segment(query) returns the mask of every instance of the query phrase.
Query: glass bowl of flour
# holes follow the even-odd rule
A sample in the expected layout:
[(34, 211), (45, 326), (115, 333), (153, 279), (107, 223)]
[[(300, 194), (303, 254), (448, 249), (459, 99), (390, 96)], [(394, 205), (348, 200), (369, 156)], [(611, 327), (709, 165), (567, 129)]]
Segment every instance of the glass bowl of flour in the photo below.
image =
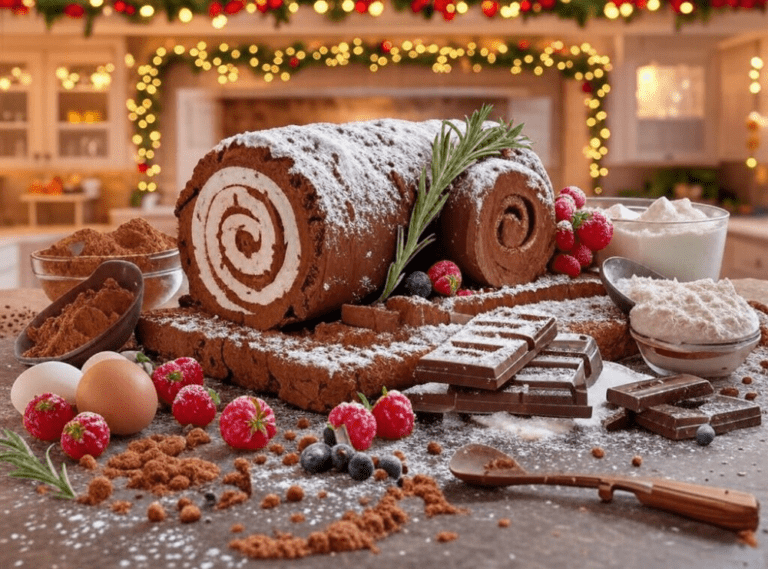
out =
[(732, 283), (727, 279), (716, 281), (707, 278), (694, 281), (661, 280), (635, 276), (617, 281), (617, 287), (636, 303), (629, 312), (630, 333), (635, 340), (643, 358), (650, 368), (660, 374), (686, 373), (704, 377), (720, 377), (728, 375), (737, 369), (760, 340), (761, 332), (756, 312), (736, 291)]
[(655, 200), (638, 198), (589, 197), (586, 206), (601, 209), (613, 221), (614, 231), (610, 244), (596, 255), (598, 263), (607, 258), (614, 256), (626, 257), (640, 263), (669, 278), (675, 278), (681, 281), (691, 281), (704, 278), (719, 279), (728, 226), (729, 212), (716, 206), (693, 202), (688, 199), (670, 200), (664, 197)]

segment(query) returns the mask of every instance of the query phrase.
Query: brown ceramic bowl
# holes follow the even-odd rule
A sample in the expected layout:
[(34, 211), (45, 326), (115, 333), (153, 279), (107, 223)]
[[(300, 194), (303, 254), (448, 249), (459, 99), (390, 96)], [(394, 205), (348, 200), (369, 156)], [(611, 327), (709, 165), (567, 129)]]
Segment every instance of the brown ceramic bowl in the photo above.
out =
[(75, 286), (86, 279), (104, 262), (110, 260), (118, 260), (127, 261), (137, 266), (142, 271), (144, 282), (144, 297), (142, 311), (152, 310), (168, 302), (180, 289), (184, 277), (181, 267), (179, 251), (175, 248), (155, 253), (118, 256), (43, 256), (39, 250), (31, 254), (32, 271), (39, 281), (43, 290), (50, 300), (55, 300)]
[[(90, 276), (66, 292), (36, 316), (16, 339), (14, 349), (15, 358), (23, 364), (33, 365), (47, 361), (61, 361), (79, 368), (94, 354), (104, 351), (117, 351), (127, 342), (135, 328), (140, 316), (144, 291), (144, 282), (141, 270), (135, 264), (120, 260), (112, 260), (101, 263)], [(22, 355), (34, 345), (27, 334), (30, 327), (39, 327), (47, 318), (58, 316), (66, 306), (73, 302), (80, 293), (90, 290), (99, 290), (110, 276), (123, 288), (133, 293), (134, 299), (129, 308), (103, 333), (76, 349), (56, 357), (26, 357)]]

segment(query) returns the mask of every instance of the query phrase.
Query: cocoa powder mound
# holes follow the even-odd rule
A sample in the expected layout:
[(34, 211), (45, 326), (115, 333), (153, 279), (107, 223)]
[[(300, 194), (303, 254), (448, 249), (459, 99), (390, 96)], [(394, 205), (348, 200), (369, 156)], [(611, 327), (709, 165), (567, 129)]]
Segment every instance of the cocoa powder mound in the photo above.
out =
[(214, 480), (219, 476), (220, 470), (216, 464), (196, 457), (178, 458), (179, 454), (188, 448), (187, 438), (176, 435), (153, 435), (150, 437), (132, 441), (124, 452), (111, 457), (108, 461), (104, 473), (108, 478), (129, 477), (128, 488), (147, 490), (156, 495), (163, 495), (176, 492)]
[(134, 301), (134, 294), (123, 288), (113, 278), (107, 278), (99, 290), (87, 290), (81, 293), (70, 303), (63, 308), (59, 315), (47, 318), (39, 327), (29, 326), (27, 333), (29, 338), (34, 345), (23, 353), (24, 357), (57, 357), (79, 348), (105, 331), (125, 313)]
[[(118, 256), (153, 253), (164, 251), (177, 247), (176, 239), (155, 229), (145, 219), (135, 218), (123, 224), (113, 231), (104, 233), (88, 228), (81, 229), (58, 241), (48, 248), (40, 252), (41, 256), (60, 257), (91, 256)], [(82, 243), (82, 249), (78, 253), (79, 248)]]

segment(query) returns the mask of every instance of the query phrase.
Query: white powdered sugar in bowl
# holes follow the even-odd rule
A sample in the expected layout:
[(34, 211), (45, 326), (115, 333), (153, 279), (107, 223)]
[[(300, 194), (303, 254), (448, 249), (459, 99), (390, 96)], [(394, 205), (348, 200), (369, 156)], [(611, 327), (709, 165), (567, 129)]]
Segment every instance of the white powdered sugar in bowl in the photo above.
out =
[(586, 206), (601, 209), (613, 221), (614, 231), (611, 243), (598, 254), (598, 262), (613, 256), (625, 257), (640, 263), (669, 278), (675, 278), (681, 281), (691, 281), (705, 278), (718, 279), (720, 271), (725, 244), (729, 214), (726, 210), (710, 205), (692, 202), (687, 198), (672, 201), (663, 197), (656, 200), (629, 198), (589, 198)]
[(710, 344), (734, 342), (755, 334), (759, 327), (759, 321), (756, 312), (736, 291), (730, 280), (726, 279), (718, 281), (703, 279), (690, 282), (680, 282), (676, 280), (661, 280), (634, 276), (617, 281), (617, 287), (636, 303), (630, 312), (630, 322), (633, 329), (642, 335), (675, 344)]

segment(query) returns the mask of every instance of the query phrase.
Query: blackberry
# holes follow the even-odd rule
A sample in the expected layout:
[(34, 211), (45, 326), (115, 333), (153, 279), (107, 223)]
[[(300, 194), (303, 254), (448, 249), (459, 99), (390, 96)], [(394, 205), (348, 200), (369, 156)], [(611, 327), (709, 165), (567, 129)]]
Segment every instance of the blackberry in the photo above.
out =
[(310, 474), (314, 474), (328, 471), (332, 467), (331, 452), (331, 448), (323, 442), (316, 442), (306, 447), (302, 452), (300, 456), (300, 463), (303, 469)]
[(427, 274), (421, 271), (413, 271), (406, 279), (404, 285), (409, 294), (413, 296), (419, 296), (425, 298), (429, 297), (432, 291), (432, 285), (431, 280)]
[(349, 445), (343, 444), (336, 444), (331, 449), (331, 458), (333, 466), (338, 472), (347, 472), (349, 462), (356, 452), (354, 448)]
[(357, 452), (351, 458), (348, 465), (348, 471), (352, 479), (358, 481), (363, 481), (371, 477), (374, 471), (374, 466), (373, 461), (370, 456), (362, 452)]
[(337, 442), (334, 428), (328, 423), (323, 430), (323, 440), (329, 447), (333, 447)]
[(714, 440), (715, 436), (715, 432), (713, 428), (710, 424), (707, 423), (700, 425), (696, 432), (696, 440), (699, 445), (703, 446), (707, 446)]
[(402, 462), (395, 455), (387, 455), (379, 458), (378, 467), (384, 470), (392, 479), (398, 480), (402, 474)]

